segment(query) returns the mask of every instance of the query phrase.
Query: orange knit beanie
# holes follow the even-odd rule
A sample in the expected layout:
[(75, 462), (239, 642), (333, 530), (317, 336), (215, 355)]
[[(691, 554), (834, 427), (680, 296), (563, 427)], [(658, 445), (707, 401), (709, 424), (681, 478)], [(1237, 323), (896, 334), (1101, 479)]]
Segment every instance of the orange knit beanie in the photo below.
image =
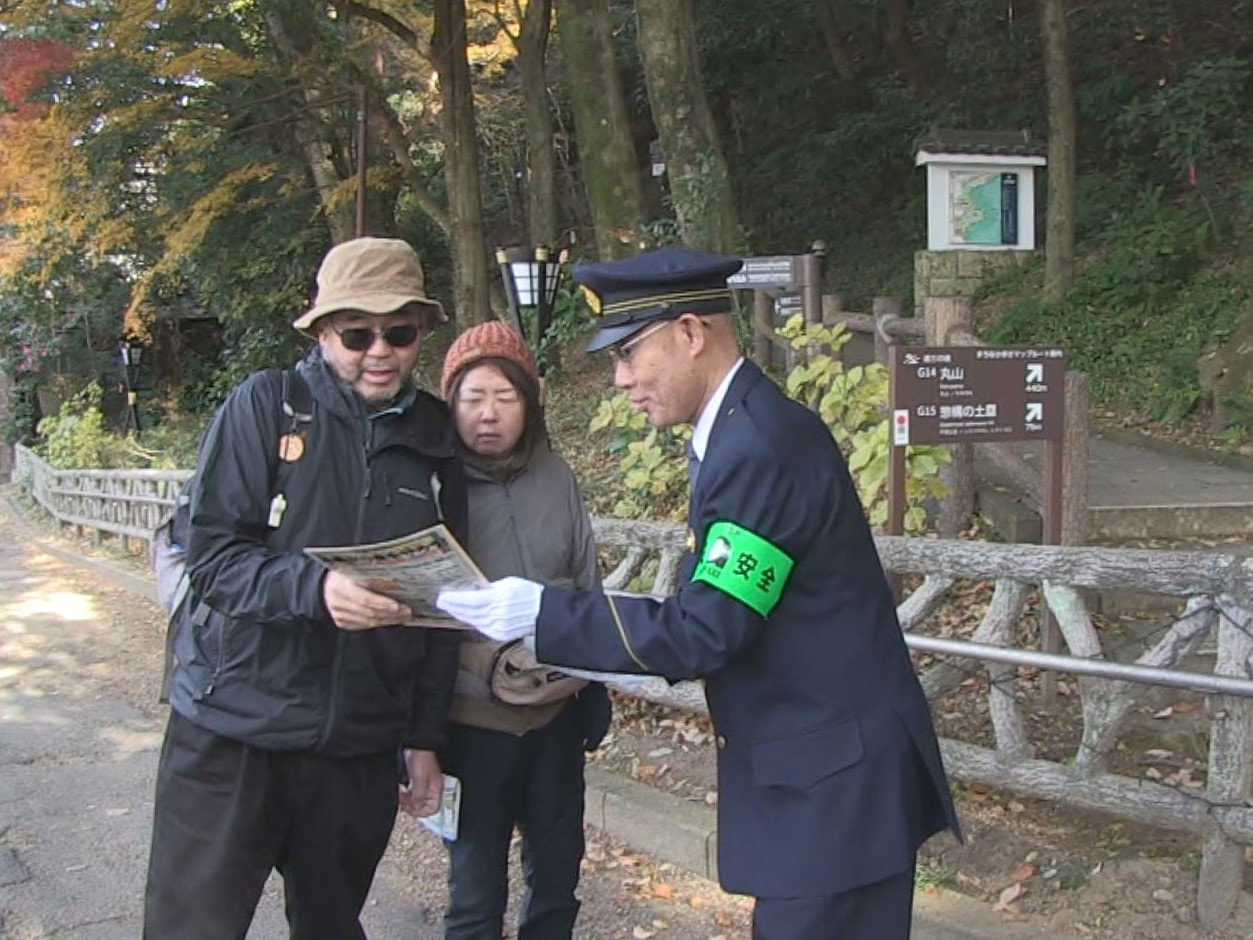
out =
[(441, 379), (441, 394), (447, 400), (453, 384), (459, 374), (473, 363), (486, 358), (499, 358), (511, 361), (533, 380), (538, 388), (539, 378), (535, 360), (524, 339), (513, 327), (500, 320), (490, 320), (462, 332), (449, 347), (445, 357)]

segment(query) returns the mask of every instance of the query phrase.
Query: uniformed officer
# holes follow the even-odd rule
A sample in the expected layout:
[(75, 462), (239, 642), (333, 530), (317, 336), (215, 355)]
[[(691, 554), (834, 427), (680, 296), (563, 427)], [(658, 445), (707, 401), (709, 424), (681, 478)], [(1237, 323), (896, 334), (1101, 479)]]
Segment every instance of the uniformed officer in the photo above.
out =
[(654, 674), (674, 680), (702, 677), (717, 738), (719, 879), (726, 890), (755, 896), (755, 940), (895, 940), (909, 935), (916, 849), (932, 834), (947, 827), (960, 836), (927, 704), (911, 664), (870, 531), (842, 456), (828, 429), (811, 411), (789, 399), (737, 350), (726, 279), (742, 265), (739, 260), (681, 248), (666, 248), (623, 260), (576, 267), (574, 276), (603, 320), (588, 350), (608, 349), (615, 362), (615, 382), (656, 427), (692, 424), (691, 546), (676, 595), (663, 601), (548, 588), (511, 577), (477, 590), (446, 591), (438, 602), (445, 611), (498, 640), (531, 635), (541, 662), (606, 671)]

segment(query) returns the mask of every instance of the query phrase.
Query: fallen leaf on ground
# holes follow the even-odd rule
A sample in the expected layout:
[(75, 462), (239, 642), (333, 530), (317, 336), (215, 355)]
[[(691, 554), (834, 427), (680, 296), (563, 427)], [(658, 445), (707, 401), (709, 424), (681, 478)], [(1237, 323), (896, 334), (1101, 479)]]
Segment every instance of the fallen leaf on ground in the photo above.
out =
[(1034, 875), (1036, 871), (1036, 867), (1031, 864), (1024, 864), (1015, 869), (1011, 874), (1010, 879), (1014, 882), (1021, 882), (1026, 880)]
[(997, 902), (992, 909), (998, 912), (1003, 912), (1008, 910), (1010, 905), (1028, 893), (1027, 887), (1019, 881), (1003, 889), (1000, 894)]

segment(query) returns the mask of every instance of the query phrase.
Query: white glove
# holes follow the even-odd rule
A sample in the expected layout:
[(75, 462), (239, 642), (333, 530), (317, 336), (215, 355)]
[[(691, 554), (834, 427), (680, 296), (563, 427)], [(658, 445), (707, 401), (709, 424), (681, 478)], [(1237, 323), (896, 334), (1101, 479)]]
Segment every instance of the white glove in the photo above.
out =
[(442, 590), (437, 597), (436, 606), (455, 619), (472, 627), (492, 640), (504, 642), (534, 634), (544, 586), (533, 581), (511, 576), (493, 582), (480, 588)]

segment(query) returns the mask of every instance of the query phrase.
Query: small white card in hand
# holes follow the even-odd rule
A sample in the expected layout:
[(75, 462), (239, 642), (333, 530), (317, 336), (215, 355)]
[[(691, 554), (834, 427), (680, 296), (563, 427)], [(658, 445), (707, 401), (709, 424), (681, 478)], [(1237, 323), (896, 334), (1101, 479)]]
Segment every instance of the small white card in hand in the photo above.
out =
[(421, 824), (436, 835), (448, 841), (455, 841), (457, 837), (461, 794), (461, 784), (457, 777), (444, 773), (443, 778), (443, 790), (439, 808), (432, 814), (418, 818)]

